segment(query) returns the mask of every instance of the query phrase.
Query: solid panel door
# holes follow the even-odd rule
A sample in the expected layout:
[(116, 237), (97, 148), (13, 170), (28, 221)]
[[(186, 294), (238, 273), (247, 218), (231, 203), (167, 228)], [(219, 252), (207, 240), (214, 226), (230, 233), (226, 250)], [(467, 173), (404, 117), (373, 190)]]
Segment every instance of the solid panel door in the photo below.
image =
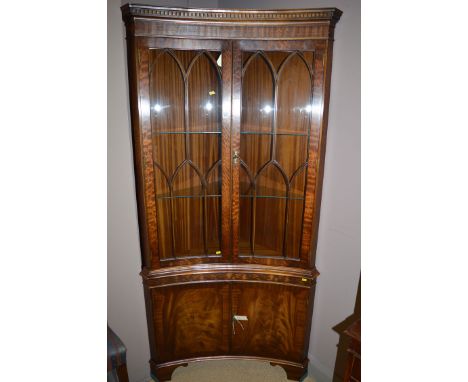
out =
[(164, 39), (149, 39), (146, 46), (139, 51), (140, 73), (140, 104), (144, 145), (143, 154), (145, 161), (145, 203), (148, 226), (148, 234), (152, 256), (151, 264), (153, 268), (201, 262), (225, 261), (229, 251), (228, 219), (222, 217), (229, 215), (229, 183), (230, 160), (229, 155), (229, 123), (222, 113), (229, 114), (229, 110), (223, 110), (223, 103), (230, 98), (230, 68), (223, 68), (223, 61), (229, 62), (231, 44), (220, 41), (212, 41)]
[(220, 354), (227, 354), (229, 350), (230, 322), (229, 284), (217, 283), (212, 285), (208, 284), (194, 284), (155, 288), (151, 289), (151, 307), (153, 318), (154, 341), (156, 345), (156, 357), (158, 362), (167, 362), (167, 361)]
[(316, 54), (316, 47), (312, 41), (288, 41), (276, 42), (254, 41), (242, 41), (234, 44), (233, 79), (233, 149), (235, 153), (233, 173), (233, 225), (234, 257), (237, 261), (244, 262), (306, 267), (310, 265), (309, 257), (311, 237), (311, 207), (315, 201), (315, 184), (317, 180), (317, 161), (319, 148), (320, 126), (313, 126), (314, 117), (321, 113), (322, 94), (321, 90), (323, 70), (316, 67), (324, 65), (321, 56)]
[[(305, 357), (305, 345), (307, 335), (310, 288), (280, 285), (276, 284), (244, 283), (233, 283), (231, 288), (233, 317), (232, 346), (232, 354), (265, 357), (275, 359), (283, 359), (300, 363)], [(234, 316), (246, 316), (247, 320), (236, 320)]]

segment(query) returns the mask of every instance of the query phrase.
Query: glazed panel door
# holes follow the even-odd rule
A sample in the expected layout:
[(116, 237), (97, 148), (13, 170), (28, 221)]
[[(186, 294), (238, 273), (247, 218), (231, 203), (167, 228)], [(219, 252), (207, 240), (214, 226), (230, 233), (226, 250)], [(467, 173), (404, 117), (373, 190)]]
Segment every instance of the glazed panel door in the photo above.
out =
[(159, 38), (145, 38), (138, 49), (139, 70), (140, 122), (142, 129), (145, 189), (145, 204), (149, 245), (151, 256), (150, 267), (154, 268), (195, 263), (204, 263), (226, 261), (229, 255), (230, 237), (229, 233), (230, 185), (230, 111), (231, 43), (218, 40), (199, 40)]
[(316, 195), (315, 189), (317, 182), (321, 117), (323, 106), (323, 59), (317, 44), (312, 41), (240, 41), (233, 44), (233, 235), (233, 252), (235, 261), (240, 262), (301, 267), (308, 267), (310, 263), (309, 256), (313, 232), (312, 225)]

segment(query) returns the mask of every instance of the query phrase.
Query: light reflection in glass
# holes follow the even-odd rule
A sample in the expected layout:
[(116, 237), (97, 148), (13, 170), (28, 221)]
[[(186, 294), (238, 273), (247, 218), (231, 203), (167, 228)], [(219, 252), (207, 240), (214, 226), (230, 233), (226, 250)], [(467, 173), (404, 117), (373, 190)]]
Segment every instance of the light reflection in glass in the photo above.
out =
[(273, 110), (271, 106), (269, 105), (265, 105), (263, 109), (261, 110), (265, 111), (263, 112), (267, 114), (271, 113), (272, 109)]
[(204, 105), (205, 110), (210, 111), (213, 109), (213, 105), (212, 103), (208, 101), (205, 105), (205, 107)]

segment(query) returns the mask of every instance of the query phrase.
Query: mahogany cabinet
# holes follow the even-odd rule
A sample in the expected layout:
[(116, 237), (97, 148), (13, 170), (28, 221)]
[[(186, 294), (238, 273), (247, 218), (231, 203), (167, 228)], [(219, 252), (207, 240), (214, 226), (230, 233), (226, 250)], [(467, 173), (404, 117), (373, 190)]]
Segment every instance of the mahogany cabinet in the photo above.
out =
[(259, 359), (283, 366), (290, 379), (300, 379), (307, 371), (307, 358), (316, 279), (315, 256), (323, 175), (334, 26), (342, 13), (338, 9), (266, 10), (226, 10), (170, 8), (126, 4), (122, 9), (126, 30), (132, 133), (142, 259), (142, 270), (151, 354), (150, 366), (153, 377), (163, 381), (170, 380), (173, 369), (189, 362), (213, 359)]

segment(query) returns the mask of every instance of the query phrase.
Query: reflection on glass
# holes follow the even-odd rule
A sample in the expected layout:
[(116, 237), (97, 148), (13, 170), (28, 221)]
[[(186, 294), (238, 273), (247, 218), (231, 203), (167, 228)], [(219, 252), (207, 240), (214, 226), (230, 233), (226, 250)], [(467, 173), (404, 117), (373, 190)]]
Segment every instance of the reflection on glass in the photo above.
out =
[(273, 126), (273, 113), (272, 113), (274, 101), (274, 80), (273, 75), (268, 65), (263, 56), (257, 54), (245, 63), (249, 66), (244, 67), (244, 71), (242, 83), (242, 105), (241, 128), (241, 132), (254, 132), (271, 133)]
[(211, 111), (213, 109), (213, 105), (212, 103), (208, 101), (208, 103), (207, 101), (204, 107), (206, 111)]
[(219, 70), (213, 56), (211, 60), (207, 54), (201, 54), (196, 60), (191, 69), (188, 79), (188, 128), (191, 132), (214, 131), (220, 131), (221, 111), (221, 86)]
[(265, 105), (263, 109), (262, 110), (263, 112), (267, 114), (271, 113), (272, 109), (273, 110), (271, 106), (269, 105)]
[(150, 71), (149, 75), (150, 87), (150, 98), (152, 129), (156, 133), (171, 131), (184, 132), (184, 80), (183, 75), (178, 63), (169, 51), (155, 49), (150, 51)]

